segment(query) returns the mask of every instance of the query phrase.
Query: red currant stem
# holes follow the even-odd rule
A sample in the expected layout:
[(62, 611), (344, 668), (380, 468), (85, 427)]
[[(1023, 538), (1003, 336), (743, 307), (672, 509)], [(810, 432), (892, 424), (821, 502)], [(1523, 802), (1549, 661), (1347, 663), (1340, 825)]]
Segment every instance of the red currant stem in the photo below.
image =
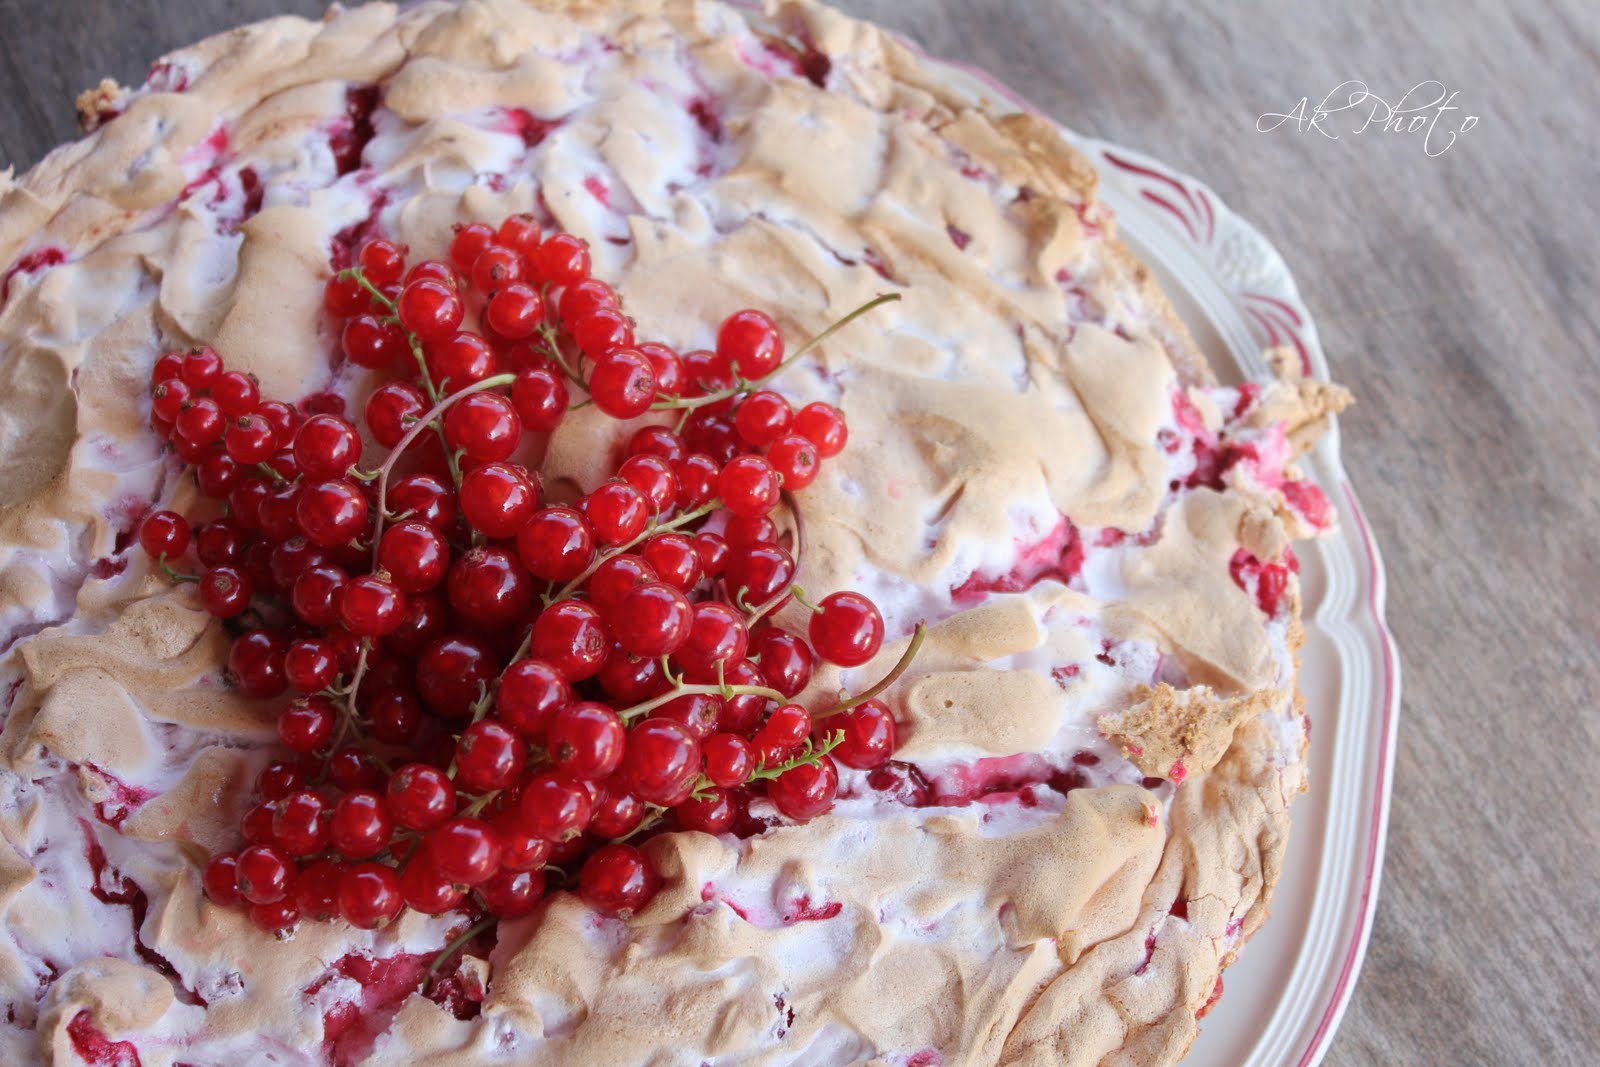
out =
[(597, 555), (590, 565), (546, 601), (546, 605), (569, 598), (608, 560), (627, 551), (656, 534), (678, 528), (705, 516), (721, 506), (720, 499), (714, 498), (706, 503), (667, 522), (648, 524), (642, 532), (628, 542), (612, 547)]
[(646, 803), (646, 806), (649, 810), (649, 814), (640, 821), (639, 825), (620, 837), (612, 839), (615, 843), (622, 843), (653, 829), (661, 822), (667, 809), (658, 805)]
[(176, 571), (166, 562), (166, 555), (164, 552), (158, 560), (158, 566), (170, 582), (177, 583), (199, 583), (199, 576)]
[(573, 368), (567, 361), (561, 352), (554, 329), (547, 323), (541, 323), (537, 328), (544, 343), (544, 347), (550, 357), (570, 380), (581, 387), (588, 388), (579, 370)]
[(795, 601), (813, 613), (821, 613), (821, 608), (810, 601), (803, 587), (797, 584), (793, 584), (788, 591), (788, 595), (792, 596)]
[(353, 727), (356, 716), (356, 701), (361, 683), (367, 670), (371, 643), (370, 638), (362, 638), (356, 667), (348, 691), (345, 707), (345, 713), (341, 718), (338, 734), (333, 743), (333, 748), (337, 749), (348, 731)]
[(927, 628), (926, 623), (919, 621), (905, 651), (900, 659), (890, 671), (877, 683), (861, 693), (843, 700), (826, 710), (812, 713), (811, 717), (814, 721), (847, 711), (862, 703), (879, 695), (903, 675), (919, 652), (925, 640)]
[(772, 768), (761, 767), (751, 773), (749, 780), (775, 779), (788, 771), (807, 764), (814, 764), (844, 741), (846, 732), (839, 729), (827, 737), (820, 746), (815, 745), (809, 736), (805, 741), (803, 751), (789, 760)]
[(378, 476), (378, 472), (374, 471), (365, 471), (357, 467), (351, 467), (346, 471), (346, 475), (351, 478), (364, 482), (370, 482), (376, 480)]
[[(426, 364), (426, 360), (421, 342), (416, 336), (407, 332), (408, 345), (418, 369), (418, 376), (430, 401), (436, 404), (441, 400), (442, 396), (432, 380), (431, 375)], [(418, 421), (426, 423), (426, 419)]]
[(280, 486), (286, 484), (288, 480), (281, 473), (265, 462), (260, 462), (256, 464), (257, 470), (269, 478), (276, 484)]
[(363, 268), (358, 266), (341, 271), (339, 277), (343, 280), (353, 278), (369, 293), (372, 298), (388, 310), (392, 316), (396, 311), (396, 303), (370, 282), (366, 277)]
[(769, 687), (749, 685), (717, 685), (683, 684), (658, 696), (617, 712), (618, 717), (626, 721), (669, 703), (681, 696), (690, 695), (707, 695), (720, 696), (725, 699), (741, 695), (757, 695), (781, 703), (786, 699), (782, 693)]
[(471, 804), (462, 810), (461, 814), (467, 816), (476, 816), (496, 798), (500, 795), (501, 790), (493, 790), (481, 795)]
[[(501, 374), (481, 380), (437, 401), (432, 409), (406, 432), (390, 453), (378, 472), (378, 488), (373, 537), (373, 567), (378, 568), (377, 552), (382, 538), (384, 517), (387, 513), (387, 482), (399, 459), (422, 432), (454, 404), (469, 395), (510, 384), (516, 377), (511, 374)], [(452, 472), (459, 488), (460, 476), (452, 458)]]
[(801, 345), (775, 368), (760, 378), (748, 380), (741, 377), (733, 386), (697, 397), (659, 401), (651, 405), (651, 410), (693, 409), (716, 403), (765, 386), (808, 352), (851, 322), (881, 305), (902, 299), (899, 293), (886, 293), (877, 296), (847, 314)]
[(426, 974), (431, 977), (458, 951), (480, 934), (494, 926), (497, 920), (492, 917), (477, 922), (448, 944), (434, 959)]
[(682, 685), (683, 675), (679, 674), (675, 675), (672, 671), (670, 663), (670, 657), (666, 655), (661, 655), (660, 661), (664, 677), (674, 686)]

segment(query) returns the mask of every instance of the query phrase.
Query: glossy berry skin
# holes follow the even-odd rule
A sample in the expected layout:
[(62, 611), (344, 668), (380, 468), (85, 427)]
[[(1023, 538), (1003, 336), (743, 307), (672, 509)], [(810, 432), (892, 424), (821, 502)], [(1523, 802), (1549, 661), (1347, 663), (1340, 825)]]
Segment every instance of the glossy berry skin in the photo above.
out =
[(616, 712), (606, 705), (589, 701), (568, 704), (555, 714), (548, 731), (547, 746), (556, 769), (578, 779), (595, 780), (606, 778), (616, 770), (622, 759), (625, 735), (624, 727)]
[(694, 452), (707, 455), (719, 464), (725, 464), (742, 453), (744, 449), (731, 420), (716, 411), (714, 406), (698, 410), (691, 415), (683, 430), (685, 445)]
[(238, 524), (227, 518), (219, 518), (201, 527), (195, 536), (196, 555), (201, 564), (209, 567), (236, 564), (243, 560), (245, 545), (245, 534)]
[(678, 650), (689, 636), (692, 613), (691, 605), (682, 592), (663, 582), (651, 582), (636, 587), (625, 596), (611, 620), (613, 634), (622, 647), (637, 656), (651, 658), (668, 655)]
[(831, 458), (843, 450), (848, 439), (848, 430), (842, 413), (830, 405), (818, 401), (804, 406), (795, 416), (792, 428), (793, 432), (813, 442), (821, 458)]
[(405, 285), (397, 302), (397, 310), (401, 325), (424, 341), (438, 340), (448, 336), (460, 326), (464, 313), (462, 301), (454, 289), (439, 282), (428, 279), (420, 279)]
[(519, 808), (523, 823), (529, 830), (540, 837), (553, 842), (566, 841), (582, 833), (592, 818), (593, 804), (589, 791), (576, 780), (567, 775), (554, 771), (537, 774), (523, 788)]
[(566, 233), (558, 233), (547, 238), (531, 256), (530, 261), (535, 279), (559, 286), (569, 286), (586, 278), (591, 268), (590, 256), (587, 244), (580, 239)]
[(724, 571), (731, 553), (730, 547), (720, 534), (702, 532), (695, 535), (694, 539), (696, 551), (700, 557), (703, 576), (709, 579), (720, 577)]
[(389, 573), (391, 581), (404, 592), (423, 592), (436, 586), (445, 579), (450, 563), (450, 548), (443, 536), (435, 528), (417, 520), (408, 520), (387, 528), (380, 539), (378, 557), (379, 566)]
[(280, 849), (269, 845), (252, 845), (239, 853), (235, 866), (237, 891), (241, 898), (250, 904), (268, 904), (282, 899), (289, 891), (294, 875), (294, 865), (292, 859)]
[(647, 811), (644, 803), (627, 792), (626, 784), (619, 775), (614, 775), (598, 786), (598, 795), (594, 803), (594, 813), (589, 828), (590, 834), (603, 839), (615, 839), (629, 834), (640, 825)]
[(427, 838), (427, 848), (434, 866), (440, 875), (455, 883), (470, 886), (483, 882), (500, 867), (500, 843), (491, 826), (483, 820), (472, 816), (461, 816), (448, 821)]
[(330, 758), (328, 765), (328, 779), (340, 789), (350, 792), (365, 789), (381, 789), (387, 776), (371, 756), (360, 746), (347, 744), (335, 752)]
[(226, 421), (215, 401), (203, 396), (186, 401), (173, 421), (175, 442), (186, 443), (195, 446), (206, 446), (222, 438), (226, 427)]
[(292, 856), (300, 857), (314, 853), (326, 847), (328, 840), (328, 805), (318, 793), (308, 790), (299, 790), (278, 801), (273, 817), (272, 830), (274, 843)]
[[(602, 362), (615, 353), (631, 348), (634, 340), (633, 322), (617, 307), (599, 307), (568, 323), (568, 329), (579, 348), (590, 360)], [(650, 392), (654, 394), (654, 381), (652, 373)]]
[(740, 371), (748, 379), (757, 379), (773, 372), (783, 359), (784, 347), (781, 335), (774, 321), (766, 313), (753, 309), (745, 309), (732, 314), (720, 325), (716, 342), (716, 353), (721, 360)]
[(276, 451), (277, 443), (272, 427), (263, 417), (253, 414), (247, 414), (234, 417), (228, 421), (223, 440), (227, 453), (241, 464), (250, 465), (265, 461)]
[(787, 592), (795, 576), (795, 561), (787, 551), (772, 544), (758, 544), (736, 549), (730, 553), (723, 577), (725, 585), (735, 603), (742, 603), (752, 608), (763, 605), (780, 596), (779, 607), (788, 600)]
[(570, 327), (580, 319), (601, 308), (619, 308), (619, 299), (615, 291), (607, 284), (596, 279), (586, 278), (569, 286), (562, 292), (557, 307), (558, 314), (564, 324)]
[(520, 622), (528, 613), (533, 603), (534, 591), (531, 577), (518, 559), (509, 551), (496, 547), (479, 547), (469, 550), (452, 565), (447, 582), (447, 591), (450, 604), (462, 622), (477, 630), (494, 630)]
[(758, 658), (762, 673), (772, 687), (791, 699), (809, 684), (814, 665), (814, 656), (810, 647), (798, 636), (780, 628), (768, 626), (751, 636), (750, 647), (752, 658)]
[(644, 906), (654, 894), (658, 885), (658, 878), (641, 852), (627, 844), (610, 844), (601, 847), (586, 860), (579, 876), (579, 894), (586, 904), (605, 914), (623, 918), (630, 917)]
[(555, 603), (540, 614), (534, 625), (531, 651), (533, 656), (549, 664), (571, 683), (594, 676), (602, 667), (609, 649), (610, 636), (607, 628), (595, 606), (582, 602), (569, 600)]
[(419, 852), (406, 866), (400, 877), (401, 893), (406, 905), (422, 914), (437, 915), (450, 911), (459, 906), (466, 896), (466, 889), (444, 878), (436, 869), (425, 853)]
[(537, 485), (521, 468), (513, 464), (491, 462), (467, 472), (463, 477), (460, 495), (460, 506), (463, 515), (470, 524), (489, 538), (503, 540), (516, 536), (539, 506), (539, 493)]
[(590, 601), (608, 618), (616, 616), (625, 597), (637, 587), (657, 580), (658, 576), (642, 557), (633, 553), (617, 553), (608, 557), (596, 567), (587, 584)]
[(237, 853), (229, 852), (214, 855), (204, 868), (202, 876), (202, 882), (205, 893), (214, 903), (226, 907), (237, 907), (241, 900), (237, 884)]
[(688, 454), (682, 439), (668, 427), (649, 425), (638, 428), (631, 436), (626, 451), (629, 456), (654, 456), (665, 460), (670, 464), (675, 464)]
[(749, 518), (767, 515), (775, 507), (779, 499), (781, 484), (778, 474), (765, 459), (759, 456), (743, 455), (733, 459), (721, 470), (718, 481), (718, 490), (724, 506), (736, 515)]
[(270, 698), (284, 691), (287, 685), (283, 664), (287, 644), (279, 635), (265, 630), (255, 629), (240, 635), (229, 648), (228, 671), (235, 686), (243, 695), (253, 698)]
[(670, 462), (658, 456), (630, 456), (618, 469), (618, 477), (630, 484), (643, 495), (652, 513), (659, 517), (669, 514), (675, 508), (678, 490), (677, 477)]
[(838, 786), (837, 769), (831, 756), (821, 755), (815, 764), (802, 764), (787, 771), (768, 783), (768, 796), (783, 815), (798, 822), (805, 822), (832, 809)]
[(530, 742), (542, 744), (554, 715), (574, 698), (566, 679), (553, 666), (536, 659), (521, 659), (509, 666), (502, 674), (496, 700), (496, 712), (501, 722)]
[(621, 770), (631, 793), (648, 802), (668, 806), (678, 801), (692, 783), (700, 768), (700, 745), (690, 728), (671, 720), (650, 718), (636, 725), (628, 732)]
[(492, 243), (480, 253), (468, 272), (470, 283), (481, 293), (490, 294), (505, 286), (522, 280), (524, 273), (522, 256), (511, 249)]
[(559, 425), (570, 404), (570, 395), (566, 381), (557, 372), (543, 368), (535, 368), (520, 372), (513, 381), (510, 394), (512, 404), (526, 429), (536, 432), (551, 432)]
[(464, 274), (470, 270), (481, 254), (496, 242), (496, 230), (487, 224), (474, 222), (457, 227), (449, 249), (450, 259), (456, 270)]
[(408, 691), (396, 689), (387, 689), (376, 693), (367, 704), (367, 712), (370, 718), (373, 735), (388, 744), (401, 745), (411, 742), (416, 736), (421, 725), (422, 709), (420, 701)]
[(339, 618), (339, 603), (342, 592), (350, 579), (344, 570), (332, 564), (312, 564), (304, 568), (295, 580), (290, 596), (291, 605), (302, 621), (313, 626), (326, 626), (336, 623)]
[(324, 747), (331, 738), (337, 715), (336, 707), (325, 697), (313, 695), (294, 700), (280, 713), (277, 726), (279, 735), (284, 744), (293, 751), (301, 753), (315, 752)]
[(387, 382), (371, 394), (364, 409), (364, 420), (375, 441), (384, 448), (394, 449), (411, 428), (429, 409), (422, 391), (408, 382)]
[(521, 775), (526, 760), (526, 748), (521, 738), (502, 722), (486, 719), (469, 725), (461, 734), (456, 747), (456, 769), (458, 782), (470, 791), (484, 792), (507, 788)]
[(219, 499), (228, 495), (241, 479), (242, 465), (225, 451), (213, 451), (196, 466), (196, 480), (199, 487), (205, 495), (214, 499)]
[(239, 615), (249, 608), (253, 591), (253, 582), (241, 568), (227, 565), (208, 568), (202, 575), (197, 587), (198, 596), (204, 609), (211, 615), (218, 618), (231, 618)]
[(418, 473), (404, 477), (390, 486), (388, 496), (390, 510), (407, 518), (424, 522), (446, 533), (456, 520), (457, 510), (454, 493), (440, 479), (429, 474)]
[(545, 892), (545, 879), (542, 871), (502, 869), (477, 887), (477, 892), (485, 910), (492, 916), (499, 919), (515, 919), (531, 914), (537, 907)]
[(871, 698), (842, 715), (830, 720), (824, 720), (824, 727), (829, 732), (842, 729), (845, 739), (830, 753), (839, 762), (853, 768), (869, 770), (882, 766), (894, 753), (897, 742), (897, 727), (892, 712), (883, 701)]
[(618, 707), (627, 707), (665, 693), (670, 687), (659, 658), (645, 658), (630, 653), (619, 644), (612, 649), (598, 677), (598, 681), (609, 699)]
[(343, 872), (341, 865), (329, 860), (322, 860), (311, 864), (302, 871), (296, 879), (291, 896), (294, 906), (300, 917), (317, 921), (329, 920), (338, 917), (338, 888)]
[(338, 893), (339, 913), (346, 921), (361, 929), (374, 929), (384, 926), (398, 915), (404, 905), (399, 876), (392, 868), (375, 862), (354, 864), (341, 875)]
[(437, 640), (426, 646), (418, 656), (415, 681), (417, 694), (434, 713), (447, 718), (462, 718), (471, 714), (475, 702), (492, 681), (498, 668), (498, 663), (487, 645), (478, 639), (460, 635), (451, 635)]
[(449, 394), (489, 377), (498, 371), (498, 358), (494, 350), (483, 337), (471, 332), (455, 332), (425, 345), (425, 363), (441, 393)]
[(180, 379), (185, 354), (177, 352), (166, 352), (153, 365), (150, 377), (150, 385), (154, 387), (170, 380)]
[(877, 654), (882, 645), (884, 630), (882, 617), (870, 599), (852, 591), (841, 591), (825, 597), (818, 605), (820, 610), (812, 615), (809, 624), (810, 642), (819, 657), (840, 666), (855, 667), (865, 663)]
[(355, 427), (345, 419), (334, 415), (320, 414), (307, 419), (296, 431), (293, 442), (294, 457), (302, 472), (308, 479), (323, 480), (342, 478), (348, 469), (359, 461), (361, 453), (361, 441)]
[(726, 789), (744, 785), (756, 769), (756, 758), (750, 743), (740, 736), (730, 733), (717, 733), (706, 739), (702, 745), (705, 774), (716, 786)]
[(674, 471), (679, 483), (678, 506), (685, 511), (696, 508), (710, 501), (717, 494), (721, 467), (717, 462), (703, 453), (693, 453), (674, 463)]
[(339, 598), (339, 617), (344, 626), (357, 635), (363, 637), (380, 637), (394, 632), (404, 620), (404, 595), (392, 582), (372, 575), (362, 575), (350, 580), (343, 588)]
[(385, 799), (390, 813), (398, 824), (409, 829), (427, 831), (442, 825), (455, 813), (456, 792), (453, 781), (437, 768), (420, 763), (410, 763), (397, 768), (387, 785)]
[(164, 557), (169, 560), (180, 559), (188, 550), (192, 538), (188, 521), (176, 512), (164, 510), (152, 513), (144, 518), (139, 527), (139, 542), (144, 551), (153, 559), (159, 560)]
[(369, 505), (363, 492), (348, 480), (330, 480), (309, 485), (300, 491), (295, 504), (295, 515), (301, 530), (312, 543), (324, 546), (335, 546), (349, 543), (364, 531), (369, 517)]
[(758, 448), (767, 446), (786, 433), (793, 421), (793, 410), (782, 396), (769, 390), (763, 390), (754, 393), (745, 398), (735, 410), (735, 427), (743, 440)]
[(599, 486), (582, 501), (580, 507), (600, 543), (608, 545), (620, 544), (633, 540), (643, 531), (650, 518), (651, 510), (642, 493), (629, 483), (618, 479), (614, 479)]
[(640, 547), (640, 554), (656, 573), (660, 580), (685, 593), (692, 591), (699, 582), (702, 574), (702, 561), (694, 540), (682, 534), (671, 532), (653, 536)]
[(281, 760), (275, 760), (264, 768), (256, 778), (256, 790), (266, 802), (277, 801), (302, 788), (305, 783), (305, 775), (297, 764)]
[(727, 794), (720, 789), (710, 789), (700, 796), (691, 796), (673, 809), (681, 829), (717, 835), (728, 832), (735, 821), (736, 811)]
[[(761, 719), (771, 704), (769, 698), (754, 694), (739, 694), (725, 701), (719, 717), (719, 725), (721, 729), (743, 733), (749, 733)], [(747, 659), (740, 659), (724, 669), (725, 680), (729, 685), (766, 687), (769, 683), (763, 673)], [(713, 676), (700, 675), (702, 679)]]
[(502, 844), (501, 863), (503, 868), (512, 871), (526, 871), (538, 869), (550, 858), (552, 842), (531, 832), (524, 824), (520, 816), (520, 791), (514, 801), (493, 816), (490, 820)]
[(689, 636), (675, 654), (676, 660), (686, 668), (704, 674), (714, 675), (717, 663), (730, 664), (743, 658), (748, 646), (748, 636), (742, 616), (736, 609), (721, 601), (703, 601), (693, 607)]
[(677, 397), (682, 393), (686, 380), (686, 375), (681, 357), (675, 350), (666, 345), (653, 342), (641, 342), (635, 347), (649, 362), (656, 379), (656, 393), (658, 397)]
[(730, 513), (722, 535), (731, 549), (740, 549), (756, 545), (777, 545), (779, 538), (779, 533), (776, 525), (768, 515), (749, 517), (735, 515)]
[(252, 924), (265, 932), (282, 935), (291, 929), (299, 922), (300, 915), (293, 895), (287, 895), (280, 900), (266, 904), (253, 904), (248, 907), (247, 914)]
[(703, 741), (715, 733), (724, 709), (724, 702), (720, 697), (709, 694), (696, 693), (682, 695), (661, 706), (651, 713), (652, 717), (670, 719), (687, 726), (697, 739)]
[(197, 389), (211, 388), (224, 370), (223, 360), (214, 349), (206, 347), (187, 353), (183, 357), (179, 375), (186, 384)]
[(647, 358), (635, 350), (623, 348), (604, 356), (595, 365), (588, 384), (591, 397), (600, 410), (614, 418), (625, 420), (644, 414), (656, 398), (657, 383), (653, 367)]
[(496, 335), (511, 340), (527, 338), (535, 332), (544, 318), (544, 305), (537, 291), (525, 283), (517, 282), (500, 287), (489, 299), (485, 308), (485, 322)]
[(445, 413), (443, 423), (446, 443), (450, 448), (461, 450), (470, 458), (483, 462), (503, 461), (514, 451), (521, 435), (521, 421), (514, 407), (506, 397), (490, 392), (478, 392), (467, 396), (453, 404)]
[(409, 349), (404, 332), (398, 324), (385, 320), (374, 314), (362, 314), (347, 320), (341, 335), (341, 345), (347, 357), (359, 366), (369, 369), (380, 370), (393, 366), (409, 355)]
[(785, 489), (793, 491), (805, 488), (814, 482), (821, 469), (821, 460), (816, 445), (807, 438), (794, 434), (786, 434), (773, 443), (766, 453), (767, 460), (778, 474)]
[(533, 575), (547, 582), (568, 582), (583, 572), (596, 557), (595, 539), (586, 519), (575, 509), (556, 505), (534, 512), (517, 534), (518, 555)]
[(260, 399), (259, 385), (253, 376), (239, 371), (229, 371), (222, 374), (212, 386), (212, 394), (225, 416), (233, 417), (248, 414), (254, 411)]
[(387, 847), (394, 832), (394, 820), (382, 796), (371, 790), (364, 789), (347, 793), (334, 808), (329, 830), (330, 842), (345, 858), (355, 860), (367, 859)]

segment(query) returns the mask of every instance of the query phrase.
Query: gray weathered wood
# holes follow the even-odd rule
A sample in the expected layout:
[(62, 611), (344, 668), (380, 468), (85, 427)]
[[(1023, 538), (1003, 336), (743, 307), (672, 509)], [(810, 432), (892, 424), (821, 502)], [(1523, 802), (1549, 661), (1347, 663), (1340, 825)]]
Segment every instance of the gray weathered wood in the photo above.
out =
[[(1365, 970), (1329, 1064), (1593, 1063), (1600, 1026), (1600, 967), (1587, 942), (1597, 909), (1600, 844), (1600, 652), (1600, 565), (1593, 535), (1600, 518), (1597, 290), (1600, 279), (1600, 159), (1592, 134), (1600, 103), (1600, 11), (1590, 0), (1285, 3), (1109, 4), (1036, 0), (844, 0), (843, 6), (902, 30), (934, 52), (985, 66), (1074, 128), (1140, 148), (1205, 179), (1284, 250), (1313, 308), (1337, 374), (1360, 398), (1344, 422), (1345, 457), (1389, 562), (1392, 621), (1405, 656), (1406, 696), (1384, 893)], [(73, 131), (72, 97), (104, 74), (133, 82), (160, 51), (249, 18), (289, 9), (315, 15), (317, 0), (0, 0), (0, 164), (26, 165)], [(1417, 138), (1371, 133), (1329, 141), (1312, 132), (1255, 132), (1256, 116), (1321, 96), (1348, 77), (1395, 97), (1425, 78), (1442, 80), (1481, 121), (1441, 157), (1427, 158)]]

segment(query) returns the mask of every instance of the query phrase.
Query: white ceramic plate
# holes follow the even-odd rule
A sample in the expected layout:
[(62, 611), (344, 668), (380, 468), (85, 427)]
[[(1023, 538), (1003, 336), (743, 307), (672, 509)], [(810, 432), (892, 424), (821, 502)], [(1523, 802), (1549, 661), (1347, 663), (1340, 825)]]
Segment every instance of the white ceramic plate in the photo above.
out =
[[(1225, 975), (1226, 993), (1206, 1019), (1184, 1067), (1311, 1067), (1321, 1061), (1349, 999), (1365, 950), (1377, 894), (1386, 830), (1400, 689), (1399, 661), (1383, 619), (1385, 580), (1377, 549), (1340, 461), (1337, 425), (1301, 463), (1340, 511), (1340, 527), (1326, 539), (1300, 547), (1307, 632), (1301, 681), (1312, 726), (1308, 793), (1293, 804), (1291, 844), (1270, 917)], [(1326, 380), (1329, 371), (1317, 334), (1283, 258), (1254, 227), (1227, 209), (1205, 185), (1139, 153), (1065, 131), (1101, 171), (1101, 196), (1117, 212), (1122, 239), (1151, 267), (1221, 379), (1266, 378), (1263, 346), (1284, 344), (1296, 347), (1309, 374)], [(981, 72), (931, 59), (950, 73), (951, 84), (1003, 111), (1032, 107)]]

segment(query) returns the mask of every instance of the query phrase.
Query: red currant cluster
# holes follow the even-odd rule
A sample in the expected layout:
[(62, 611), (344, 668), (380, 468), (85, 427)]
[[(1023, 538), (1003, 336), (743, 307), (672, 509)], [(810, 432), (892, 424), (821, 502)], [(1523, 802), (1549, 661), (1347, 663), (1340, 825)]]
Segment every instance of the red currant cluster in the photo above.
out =
[[(591, 276), (586, 244), (524, 216), (458, 228), (448, 260), (406, 264), (406, 249), (379, 239), (326, 284), (325, 308), (343, 324), (342, 349), (357, 364), (393, 376), (369, 395), (363, 422), (384, 455), (376, 469), (362, 468), (363, 438), (334, 397), (295, 407), (262, 398), (252, 377), (227, 369), (213, 350), (162, 356), (153, 374), (152, 420), (224, 511), (193, 534), (198, 575), (171, 569), (190, 552), (190, 523), (169, 510), (145, 518), (139, 541), (172, 579), (196, 582), (203, 607), (236, 629), (227, 665), (238, 691), (257, 699), (294, 691), (277, 724), (289, 756), (265, 767), (243, 826), (244, 848), (213, 857), (203, 875), (209, 896), (280, 932), (304, 917), (379, 927), (408, 907), (432, 915), (463, 908), (492, 920), (528, 914), (545, 894), (547, 877), (609, 913), (631, 914), (651, 897), (658, 879), (636, 846), (642, 836), (671, 829), (747, 833), (763, 827), (748, 805), (764, 795), (782, 816), (805, 821), (832, 807), (842, 764), (879, 767), (895, 749), (895, 719), (877, 696), (905, 667), (921, 638), (878, 686), (814, 713), (791, 700), (809, 684), (815, 658), (858, 667), (881, 650), (884, 621), (868, 597), (839, 591), (814, 604), (805, 637), (772, 624), (771, 613), (805, 593), (793, 584), (799, 544), (773, 521), (783, 491), (804, 487), (847, 440), (843, 417), (825, 403), (797, 411), (764, 384), (826, 333), (791, 355), (768, 315), (743, 309), (722, 322), (714, 351), (680, 353), (637, 337), (615, 291)], [(678, 420), (634, 431), (611, 478), (575, 502), (544, 501), (539, 475), (524, 465), (567, 412), (574, 389), (608, 416), (629, 420), (656, 409)]]

